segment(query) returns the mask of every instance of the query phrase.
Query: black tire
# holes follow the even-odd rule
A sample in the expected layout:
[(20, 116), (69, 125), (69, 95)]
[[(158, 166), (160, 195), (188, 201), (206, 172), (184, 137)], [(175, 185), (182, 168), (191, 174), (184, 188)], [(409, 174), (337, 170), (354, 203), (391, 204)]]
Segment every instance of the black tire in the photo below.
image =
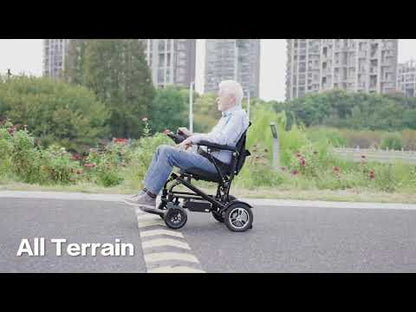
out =
[(247, 230), (252, 228), (253, 218), (253, 214), (249, 205), (243, 202), (235, 202), (230, 204), (230, 205), (226, 210), (224, 216), (224, 222), (229, 230), (235, 232), (243, 232)]
[(186, 224), (187, 220), (187, 216), (186, 212), (183, 208), (179, 207), (174, 207), (172, 208), (168, 208), (165, 213), (164, 215), (164, 219), (165, 223), (169, 228), (174, 229), (179, 229), (183, 227)]
[[(224, 223), (224, 214), (219, 214), (218, 212), (214, 211), (212, 211), (212, 215), (214, 218), (216, 220), (221, 223)], [(231, 201), (232, 201), (236, 199), (236, 197), (231, 195), (229, 195), (230, 202)]]
[(214, 218), (216, 220), (221, 223), (224, 223), (224, 217), (222, 215), (215, 211), (212, 211), (212, 215)]

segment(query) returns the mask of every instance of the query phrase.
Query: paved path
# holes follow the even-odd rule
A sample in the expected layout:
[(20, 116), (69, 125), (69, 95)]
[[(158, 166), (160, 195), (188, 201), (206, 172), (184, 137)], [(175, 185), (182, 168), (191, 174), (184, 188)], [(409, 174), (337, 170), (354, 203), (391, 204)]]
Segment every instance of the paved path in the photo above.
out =
[[(215, 221), (210, 214), (188, 212), (188, 221), (185, 227), (177, 231), (169, 230), (158, 216), (146, 214), (120, 202), (122, 195), (42, 192), (22, 192), (0, 191), (0, 272), (225, 272), (416, 272), (416, 205), (406, 204), (347, 203), (332, 202), (254, 199), (246, 199), (254, 208), (254, 226), (252, 230), (242, 233), (232, 233), (222, 224)], [(54, 246), (49, 240), (53, 238), (65, 238), (70, 243), (113, 243), (117, 240), (134, 245), (134, 255), (107, 257), (100, 254), (74, 257), (68, 255), (56, 256)], [(46, 240), (46, 255), (42, 257), (16, 256), (21, 239), (26, 238), (31, 239), (43, 236)]]

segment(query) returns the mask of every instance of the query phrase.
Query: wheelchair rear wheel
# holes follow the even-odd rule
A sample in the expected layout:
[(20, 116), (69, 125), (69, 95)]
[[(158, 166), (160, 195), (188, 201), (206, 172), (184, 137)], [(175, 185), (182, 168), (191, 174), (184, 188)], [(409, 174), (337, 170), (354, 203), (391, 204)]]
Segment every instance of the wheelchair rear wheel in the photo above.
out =
[(236, 232), (243, 232), (252, 227), (253, 218), (253, 214), (249, 205), (243, 202), (232, 202), (226, 210), (224, 214), (224, 222), (229, 230)]

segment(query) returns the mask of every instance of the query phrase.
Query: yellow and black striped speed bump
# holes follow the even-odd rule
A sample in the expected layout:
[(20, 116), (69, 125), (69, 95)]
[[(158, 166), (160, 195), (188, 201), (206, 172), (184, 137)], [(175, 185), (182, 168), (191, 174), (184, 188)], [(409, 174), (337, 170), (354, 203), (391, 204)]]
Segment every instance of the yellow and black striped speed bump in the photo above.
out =
[(185, 240), (183, 234), (178, 230), (169, 229), (158, 215), (143, 212), (139, 209), (136, 209), (137, 218), (146, 268), (148, 273), (205, 273), (198, 259), (192, 252), (191, 248)]

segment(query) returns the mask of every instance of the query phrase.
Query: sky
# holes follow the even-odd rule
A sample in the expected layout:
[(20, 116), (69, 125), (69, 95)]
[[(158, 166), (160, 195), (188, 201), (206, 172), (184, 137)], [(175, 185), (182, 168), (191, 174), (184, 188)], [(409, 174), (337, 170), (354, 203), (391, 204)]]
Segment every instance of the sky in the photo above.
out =
[[(260, 73), (260, 98), (267, 100), (274, 100), (283, 101), (285, 97), (286, 43), (285, 39), (261, 39), (261, 46)], [(5, 74), (10, 67), (12, 73), (25, 73), (31, 75), (42, 76), (42, 39), (0, 39), (0, 73)], [(416, 60), (416, 39), (399, 39), (399, 62), (404, 62), (412, 58)], [(197, 59), (196, 80), (195, 84), (196, 90), (200, 92), (202, 88), (203, 67), (204, 61), (203, 49), (197, 49)], [(197, 47), (202, 47), (204, 44), (204, 39), (197, 39)]]

